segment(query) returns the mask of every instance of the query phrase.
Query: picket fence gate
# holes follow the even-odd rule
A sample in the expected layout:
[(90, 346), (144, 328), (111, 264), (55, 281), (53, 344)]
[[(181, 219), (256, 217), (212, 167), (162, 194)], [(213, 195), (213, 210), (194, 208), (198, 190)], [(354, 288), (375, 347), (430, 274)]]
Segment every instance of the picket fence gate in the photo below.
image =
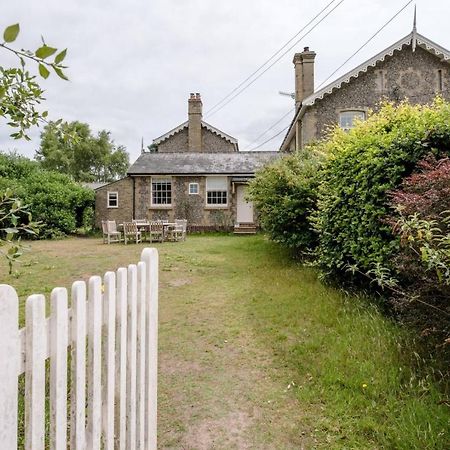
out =
[[(68, 308), (68, 296), (66, 288), (54, 288), (51, 294), (51, 315), (46, 319), (44, 295), (32, 295), (26, 300), (25, 327), (18, 329), (18, 298), (14, 289), (7, 285), (0, 285), (0, 436), (1, 450), (16, 450), (18, 443), (18, 376), (25, 373), (25, 448), (31, 450), (56, 449), (93, 450), (102, 449), (113, 450), (156, 449), (158, 301), (158, 254), (156, 249), (147, 248), (142, 251), (141, 262), (105, 274), (103, 278), (95, 275), (89, 279), (88, 288), (83, 280), (73, 283), (71, 293), (71, 309)], [(46, 361), (49, 357), (49, 364), (49, 401), (46, 403)], [(46, 413), (51, 421), (48, 442), (45, 436)]]

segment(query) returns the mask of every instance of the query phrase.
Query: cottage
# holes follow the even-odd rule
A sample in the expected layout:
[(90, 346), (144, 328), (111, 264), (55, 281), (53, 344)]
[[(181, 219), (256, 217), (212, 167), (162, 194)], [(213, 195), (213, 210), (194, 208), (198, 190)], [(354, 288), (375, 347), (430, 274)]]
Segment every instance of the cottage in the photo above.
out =
[(240, 152), (237, 140), (202, 120), (202, 101), (199, 94), (190, 94), (188, 101), (188, 120), (153, 141), (150, 151), (143, 152), (128, 171), (127, 177), (96, 189), (96, 222), (98, 226), (103, 219), (114, 220), (120, 222), (129, 221), (133, 218), (164, 219), (171, 221), (176, 218), (183, 218), (187, 219), (191, 229), (229, 229), (233, 227), (236, 232), (254, 232), (256, 224), (256, 216), (251, 202), (246, 201), (245, 188), (257, 170), (278, 156), (278, 152)]
[(412, 32), (375, 56), (326, 86), (314, 92), (314, 64), (316, 54), (307, 47), (300, 53), (295, 54), (293, 61), (295, 69), (295, 115), (279, 150), (286, 152), (292, 152), (315, 140), (323, 139), (329, 126), (338, 124), (345, 129), (351, 128), (357, 120), (364, 120), (369, 110), (376, 110), (379, 106), (380, 100), (384, 99), (396, 102), (406, 99), (412, 103), (428, 103), (438, 94), (450, 101), (450, 85), (449, 70), (450, 52), (417, 32), (415, 22)]

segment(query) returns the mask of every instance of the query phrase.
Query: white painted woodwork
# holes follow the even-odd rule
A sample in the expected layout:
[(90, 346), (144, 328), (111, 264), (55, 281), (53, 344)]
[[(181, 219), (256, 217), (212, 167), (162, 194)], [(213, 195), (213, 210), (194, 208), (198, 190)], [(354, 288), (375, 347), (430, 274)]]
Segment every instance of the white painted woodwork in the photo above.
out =
[(28, 450), (44, 450), (45, 446), (44, 438), (45, 434), (45, 348), (47, 344), (46, 333), (47, 335), (45, 315), (45, 297), (42, 295), (32, 295), (27, 298), (26, 305), (26, 352), (25, 389), (25, 424), (26, 428), (25, 439), (25, 448)]
[(127, 403), (127, 448), (136, 449), (136, 367), (137, 321), (137, 265), (128, 265), (128, 290), (127, 321), (127, 389), (126, 393)]
[(156, 450), (157, 446), (157, 359), (158, 337), (158, 304), (159, 268), (159, 258), (157, 250), (153, 248), (147, 248), (142, 251), (141, 260), (145, 262), (147, 271), (146, 297), (147, 303), (146, 307), (147, 319), (147, 334), (146, 351), (147, 355), (146, 368), (147, 375), (146, 392), (146, 415), (147, 419), (146, 430), (146, 448), (149, 450)]
[(71, 382), (71, 449), (76, 450), (84, 450), (86, 442), (85, 434), (86, 382), (86, 287), (85, 283), (81, 281), (77, 281), (72, 286), (72, 323), (71, 368), (72, 377)]
[(68, 336), (68, 301), (67, 290), (63, 288), (54, 288), (51, 294), (51, 314), (49, 326), (50, 332), (49, 338), (50, 360), (50, 449), (55, 450), (64, 449), (67, 445), (67, 358)]
[(115, 333), (116, 311), (116, 277), (114, 272), (107, 272), (104, 277), (103, 312), (103, 344), (102, 351), (103, 355), (102, 366), (102, 374), (103, 396), (102, 416), (103, 440), (105, 450), (114, 450), (114, 407), (115, 385)]
[(18, 412), (17, 377), (19, 369), (19, 355), (20, 347), (18, 327), (18, 298), (14, 289), (8, 285), (0, 284), (0, 395), (0, 441), (5, 449), (17, 449), (17, 416)]
[[(100, 277), (91, 277), (89, 284), (89, 302), (86, 293), (86, 283), (79, 281), (73, 283), (71, 293), (71, 309), (68, 309), (68, 296), (65, 288), (55, 288), (51, 295), (51, 316), (45, 318), (45, 296), (31, 295), (26, 302), (26, 323), (24, 328), (18, 329), (18, 298), (14, 289), (6, 285), (0, 286), (0, 449), (17, 448), (18, 376), (25, 372), (25, 449), (118, 450), (139, 449), (156, 450), (157, 385), (158, 281), (158, 254), (156, 249), (144, 249), (139, 264), (105, 273), (103, 287)], [(45, 437), (45, 414), (50, 416), (50, 435)], [(49, 407), (45, 402), (46, 381), (50, 391)], [(46, 380), (45, 363), (49, 357), (50, 377)], [(69, 347), (71, 352), (71, 367), (67, 367)], [(67, 413), (70, 398), (70, 421), (69, 428)], [(67, 389), (70, 374), (70, 396)], [(68, 429), (71, 437), (68, 443)]]
[(121, 450), (126, 450), (126, 380), (127, 342), (127, 268), (119, 268), (117, 271), (116, 324), (116, 374), (115, 397), (115, 422), (116, 444), (116, 449)]
[(136, 435), (137, 443), (136, 448), (140, 450), (145, 450), (145, 432), (146, 406), (145, 402), (146, 360), (146, 299), (145, 295), (146, 283), (146, 263), (141, 260), (138, 264), (137, 312), (137, 395), (136, 412), (137, 416), (136, 421)]
[(237, 223), (253, 223), (254, 219), (253, 202), (249, 201), (246, 201), (245, 197), (246, 195), (246, 185), (236, 185), (237, 211)]
[(98, 276), (94, 276), (89, 279), (88, 300), (88, 314), (87, 318), (88, 346), (87, 372), (88, 390), (87, 429), (87, 450), (93, 450), (100, 449), (101, 433), (101, 402), (102, 398), (101, 385), (101, 347), (102, 325), (102, 307), (101, 278)]

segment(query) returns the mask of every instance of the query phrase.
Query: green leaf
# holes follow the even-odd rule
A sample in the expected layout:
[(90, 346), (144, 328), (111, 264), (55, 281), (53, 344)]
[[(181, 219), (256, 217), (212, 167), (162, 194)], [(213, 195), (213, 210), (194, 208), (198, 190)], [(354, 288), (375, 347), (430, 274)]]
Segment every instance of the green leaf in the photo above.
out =
[(5, 42), (9, 43), (15, 41), (19, 33), (20, 29), (20, 27), (18, 23), (7, 27), (4, 31), (3, 37)]
[(56, 55), (54, 62), (56, 64), (60, 64), (64, 59), (66, 57), (67, 49), (62, 50), (60, 53)]
[(37, 49), (35, 53), (35, 56), (39, 58), (44, 59), (54, 54), (57, 50), (56, 48), (53, 48), (46, 45), (43, 45), (43, 46)]
[(48, 77), (50, 74), (49, 70), (42, 64), (39, 64), (39, 72), (41, 76), (45, 79), (48, 78)]
[(53, 66), (53, 68), (56, 74), (61, 78), (65, 80), (68, 80), (67, 76), (65, 75), (61, 69), (55, 66)]
[(0, 87), (0, 99), (4, 96), (6, 92), (6, 88), (2, 87)]

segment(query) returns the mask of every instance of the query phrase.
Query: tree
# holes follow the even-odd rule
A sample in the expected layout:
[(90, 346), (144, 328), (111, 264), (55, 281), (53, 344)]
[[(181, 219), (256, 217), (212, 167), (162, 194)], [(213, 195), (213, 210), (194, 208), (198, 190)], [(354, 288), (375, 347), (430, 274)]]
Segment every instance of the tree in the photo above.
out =
[[(43, 91), (36, 81), (36, 77), (26, 70), (26, 61), (37, 63), (40, 76), (45, 79), (50, 75), (50, 70), (54, 71), (61, 79), (68, 80), (63, 71), (66, 67), (61, 64), (66, 57), (67, 49), (58, 52), (57, 48), (48, 46), (42, 37), (42, 45), (35, 51), (14, 49), (11, 45), (18, 37), (20, 30), (19, 24), (14, 24), (7, 27), (4, 31), (0, 48), (12, 53), (19, 59), (20, 67), (6, 68), (0, 65), (0, 117), (6, 120), (8, 126), (17, 129), (10, 136), (15, 139), (23, 138), (29, 140), (27, 133), (29, 128), (47, 120), (47, 111), (39, 111), (38, 106), (43, 100)], [(12, 264), (21, 256), (23, 248), (18, 237), (19, 232), (35, 233), (36, 224), (31, 221), (31, 216), (26, 205), (18, 198), (14, 197), (10, 188), (0, 189), (0, 253), (7, 258), (10, 274), (12, 270)], [(56, 54), (52, 62), (47, 59)]]
[[(37, 108), (43, 99), (43, 91), (37, 82), (36, 77), (26, 70), (26, 61), (32, 61), (37, 64), (40, 76), (45, 79), (50, 75), (51, 69), (61, 78), (67, 81), (67, 77), (62, 70), (67, 68), (61, 64), (66, 56), (67, 48), (58, 53), (58, 49), (47, 45), (42, 37), (42, 45), (35, 51), (14, 49), (10, 44), (16, 40), (20, 31), (19, 23), (5, 28), (3, 35), (3, 42), (0, 43), (0, 47), (16, 55), (20, 63), (20, 67), (5, 68), (0, 65), (0, 116), (6, 119), (9, 126), (17, 129), (10, 136), (15, 139), (25, 138), (30, 139), (26, 132), (29, 128), (47, 120), (47, 111), (40, 112)], [(56, 54), (52, 62), (47, 59)]]
[[(123, 146), (116, 146), (112, 140), (109, 132), (102, 130), (97, 135), (93, 136), (88, 124), (76, 121), (68, 123), (64, 123), (59, 126), (53, 122), (48, 123), (41, 134), (41, 146), (36, 152), (36, 159), (41, 162), (43, 167), (50, 170), (55, 170), (72, 176), (74, 180), (87, 182), (98, 181), (109, 182), (119, 178), (126, 174), (129, 164), (128, 154)], [(68, 135), (73, 139), (67, 139)]]

